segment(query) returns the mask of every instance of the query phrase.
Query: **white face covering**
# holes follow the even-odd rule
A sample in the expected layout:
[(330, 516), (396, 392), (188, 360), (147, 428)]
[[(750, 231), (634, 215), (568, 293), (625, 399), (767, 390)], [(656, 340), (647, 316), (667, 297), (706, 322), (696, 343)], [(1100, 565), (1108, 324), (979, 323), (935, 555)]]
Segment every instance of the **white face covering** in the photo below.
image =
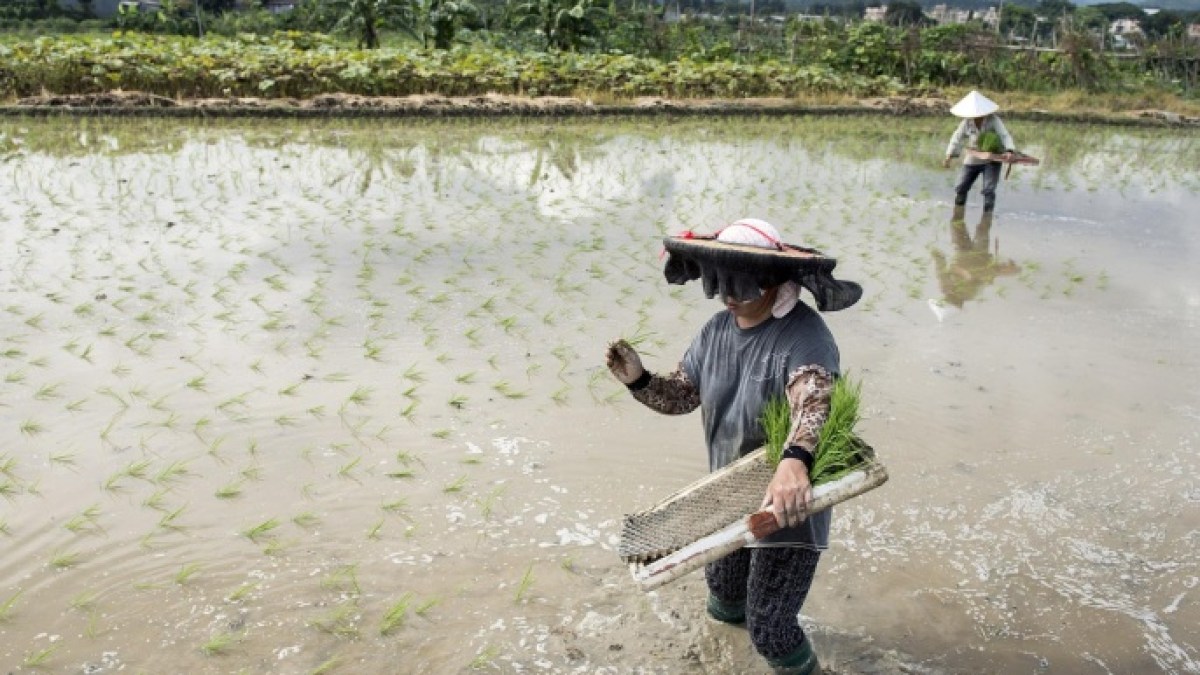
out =
[[(773, 225), (761, 219), (747, 218), (736, 221), (719, 232), (717, 240), (721, 242), (745, 245), (768, 249), (777, 249), (781, 244), (779, 232)], [(800, 285), (793, 281), (789, 281), (779, 286), (771, 314), (776, 318), (780, 318), (791, 312), (799, 300)]]

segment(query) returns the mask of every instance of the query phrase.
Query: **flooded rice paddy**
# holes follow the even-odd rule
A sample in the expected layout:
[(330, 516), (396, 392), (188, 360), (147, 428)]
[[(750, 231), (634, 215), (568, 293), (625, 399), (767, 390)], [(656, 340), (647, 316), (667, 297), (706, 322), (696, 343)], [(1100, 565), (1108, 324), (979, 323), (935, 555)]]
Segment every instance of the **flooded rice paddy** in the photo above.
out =
[(843, 367), (864, 380), (864, 433), (891, 471), (890, 483), (837, 509), (834, 535), (802, 617), (826, 665), (841, 673), (1200, 673), (1200, 355), (1200, 144), (1196, 133), (1009, 122), (1021, 149), (1044, 160), (1001, 182), (995, 222), (982, 224), (975, 191), (962, 224), (951, 223), (952, 172), (938, 166), (952, 120), (812, 119), (550, 122), (0, 120), (0, 671), (77, 673), (763, 673), (743, 631), (703, 621), (700, 574), (648, 595), (638, 592), (613, 551), (622, 514), (646, 507), (705, 472), (699, 415), (663, 418), (635, 404), (601, 365), (607, 340), (643, 334), (650, 369), (671, 370), (694, 332), (719, 306), (694, 285), (670, 288), (661, 280), (660, 236), (689, 228), (707, 232), (744, 215), (771, 220), (792, 240), (838, 257), (838, 275), (864, 284), (864, 302), (826, 318), (842, 346)]

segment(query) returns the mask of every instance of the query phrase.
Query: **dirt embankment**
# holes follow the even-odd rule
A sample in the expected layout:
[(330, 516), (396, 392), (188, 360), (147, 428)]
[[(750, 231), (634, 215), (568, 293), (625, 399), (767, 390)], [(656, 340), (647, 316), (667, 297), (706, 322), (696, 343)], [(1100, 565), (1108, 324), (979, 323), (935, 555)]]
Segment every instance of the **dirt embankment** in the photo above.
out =
[[(0, 107), (0, 114), (41, 114), (104, 115), (309, 117), (332, 116), (558, 116), (621, 115), (709, 115), (876, 114), (906, 116), (947, 115), (953, 102), (942, 98), (893, 97), (858, 99), (831, 106), (781, 98), (745, 99), (683, 99), (641, 98), (624, 101), (600, 103), (577, 97), (524, 97), (494, 94), (462, 97), (427, 95), (400, 97), (372, 97), (344, 94), (326, 94), (307, 99), (279, 98), (214, 98), (176, 99), (134, 91), (114, 91), (105, 93), (64, 95), (49, 94), (19, 99), (13, 104)], [(1075, 113), (1033, 109), (1005, 111), (1006, 117), (1076, 122), (1200, 127), (1200, 118), (1163, 110), (1137, 110), (1108, 113)]]

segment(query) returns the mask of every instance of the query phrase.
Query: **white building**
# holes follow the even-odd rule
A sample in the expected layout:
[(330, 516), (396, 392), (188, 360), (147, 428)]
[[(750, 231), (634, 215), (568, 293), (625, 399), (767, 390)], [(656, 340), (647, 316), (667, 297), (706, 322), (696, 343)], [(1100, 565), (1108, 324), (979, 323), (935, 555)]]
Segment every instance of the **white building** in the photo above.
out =
[(992, 28), (998, 28), (1000, 23), (1000, 14), (996, 7), (989, 7), (979, 18), (985, 26)]
[(971, 12), (968, 10), (948, 7), (946, 4), (938, 4), (927, 13), (930, 18), (939, 24), (958, 24), (965, 23), (971, 19)]
[(887, 8), (887, 4), (879, 7), (866, 7), (864, 14), (864, 21), (870, 21), (881, 22), (885, 19)]
[(1122, 36), (1139, 35), (1143, 32), (1138, 21), (1130, 18), (1123, 18), (1115, 20), (1110, 24), (1109, 33), (1113, 35)]
[(994, 28), (999, 24), (999, 13), (995, 7), (989, 7), (984, 13), (978, 13), (971, 10), (950, 7), (944, 4), (940, 4), (935, 6), (926, 14), (938, 24), (962, 24), (974, 20), (979, 20), (986, 26)]

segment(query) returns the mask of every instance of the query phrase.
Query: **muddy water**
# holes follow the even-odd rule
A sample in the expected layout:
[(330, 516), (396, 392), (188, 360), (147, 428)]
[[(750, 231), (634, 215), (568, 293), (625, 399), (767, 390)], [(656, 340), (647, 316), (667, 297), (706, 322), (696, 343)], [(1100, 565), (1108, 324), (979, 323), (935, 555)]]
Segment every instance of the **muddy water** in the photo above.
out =
[(1021, 147), (1046, 163), (1017, 169), (1002, 183), (995, 222), (981, 228), (977, 192), (961, 225), (951, 224), (950, 173), (937, 166), (950, 123), (806, 119), (585, 124), (325, 122), (3, 121), (0, 136), (0, 663), (9, 672), (763, 672), (742, 631), (705, 623), (699, 574), (648, 595), (636, 591), (613, 552), (621, 514), (650, 505), (704, 472), (698, 417), (662, 418), (632, 403), (599, 365), (607, 339), (644, 333), (647, 365), (668, 370), (716, 305), (695, 288), (661, 283), (660, 235), (756, 215), (839, 258), (839, 274), (865, 284), (864, 302), (826, 317), (842, 345), (843, 366), (865, 381), (863, 431), (892, 472), (889, 484), (838, 509), (835, 536), (802, 617), (826, 663), (838, 672), (1199, 673), (1200, 531), (1198, 345), (1200, 152), (1195, 134), (1011, 123)]

